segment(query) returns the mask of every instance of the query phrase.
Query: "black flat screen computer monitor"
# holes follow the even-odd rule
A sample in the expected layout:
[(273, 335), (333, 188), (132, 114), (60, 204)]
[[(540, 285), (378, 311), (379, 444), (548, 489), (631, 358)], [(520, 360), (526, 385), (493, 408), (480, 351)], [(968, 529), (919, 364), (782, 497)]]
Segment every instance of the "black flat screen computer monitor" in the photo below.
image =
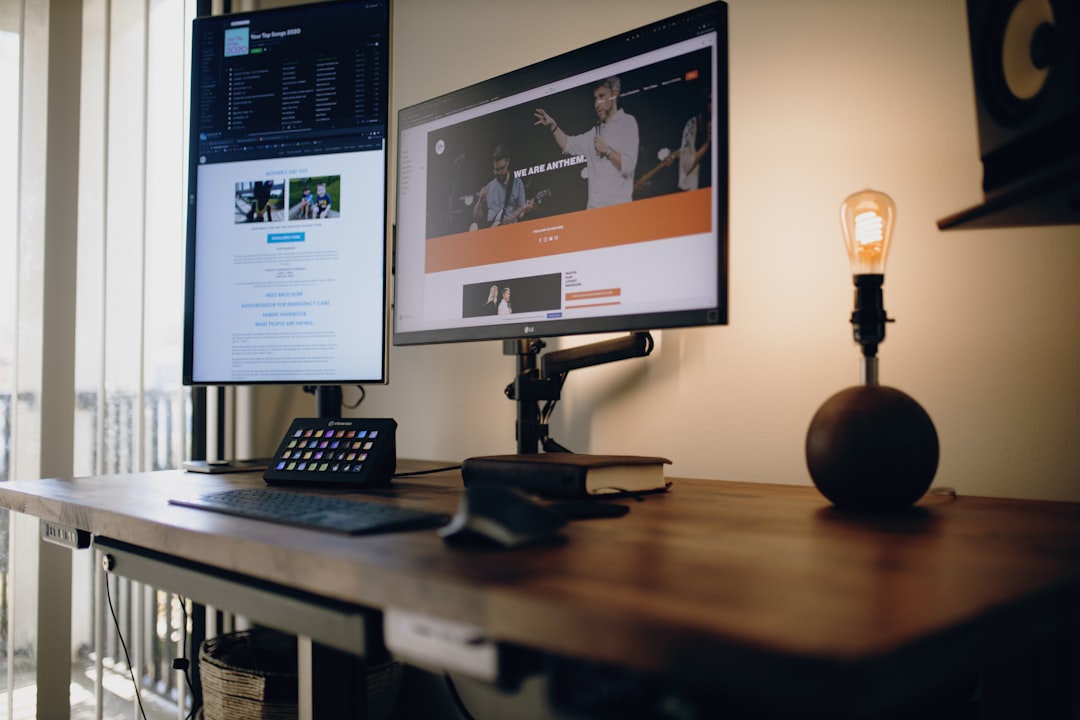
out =
[(284, 383), (322, 385), (386, 382), (388, 354), (386, 264), (387, 147), (389, 72), (389, 0), (350, 0), (200, 18), (193, 21), (188, 215), (183, 382), (188, 385)]
[(537, 337), (727, 323), (728, 141), (727, 7), (719, 1), (400, 110), (397, 137), (394, 343), (398, 345)]

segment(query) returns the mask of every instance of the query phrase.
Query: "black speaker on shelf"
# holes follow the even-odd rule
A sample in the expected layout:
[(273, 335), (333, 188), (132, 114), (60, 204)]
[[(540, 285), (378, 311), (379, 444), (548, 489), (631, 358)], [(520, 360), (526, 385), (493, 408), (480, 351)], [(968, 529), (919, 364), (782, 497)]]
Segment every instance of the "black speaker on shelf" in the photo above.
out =
[(940, 227), (991, 227), (1080, 223), (1080, 0), (967, 0), (967, 9), (985, 204), (938, 222)]

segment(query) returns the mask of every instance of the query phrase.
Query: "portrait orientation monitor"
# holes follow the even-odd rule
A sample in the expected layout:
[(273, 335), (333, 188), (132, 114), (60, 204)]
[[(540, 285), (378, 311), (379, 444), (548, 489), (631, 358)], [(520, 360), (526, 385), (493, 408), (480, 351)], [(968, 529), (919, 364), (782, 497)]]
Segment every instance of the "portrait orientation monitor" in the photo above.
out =
[(387, 381), (386, 201), (390, 0), (347, 0), (194, 19), (193, 23), (187, 254), (183, 380), (186, 385), (285, 383), (326, 386)]
[(401, 110), (398, 115), (397, 144), (394, 341), (398, 345), (517, 338), (719, 324), (727, 323), (728, 158), (727, 153), (727, 5), (713, 3)]

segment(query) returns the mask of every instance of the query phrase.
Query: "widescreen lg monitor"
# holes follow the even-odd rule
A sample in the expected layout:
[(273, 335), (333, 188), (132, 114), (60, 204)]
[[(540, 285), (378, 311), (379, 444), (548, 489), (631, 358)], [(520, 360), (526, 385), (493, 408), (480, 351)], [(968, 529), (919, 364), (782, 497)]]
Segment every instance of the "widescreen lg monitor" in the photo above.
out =
[(715, 325), (727, 323), (728, 155), (728, 85), (726, 4), (713, 3), (420, 103), (398, 112), (397, 141), (394, 343), (404, 345)]
[(189, 385), (285, 383), (323, 386), (387, 381), (387, 375), (386, 200), (389, 63), (389, 0), (352, 0), (199, 18), (193, 21), (187, 254), (183, 381)]

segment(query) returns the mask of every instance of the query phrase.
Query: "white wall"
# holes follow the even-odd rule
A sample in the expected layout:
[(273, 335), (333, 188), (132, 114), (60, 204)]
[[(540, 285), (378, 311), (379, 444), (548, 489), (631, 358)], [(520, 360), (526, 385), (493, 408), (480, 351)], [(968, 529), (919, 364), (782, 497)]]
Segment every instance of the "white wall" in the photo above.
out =
[[(573, 372), (551, 429), (553, 437), (577, 451), (668, 455), (673, 475), (810, 485), (802, 450), (807, 426), (815, 410), (831, 394), (858, 381), (859, 354), (849, 322), (853, 292), (838, 221), (838, 205), (848, 193), (869, 186), (888, 192), (898, 204), (898, 223), (885, 283), (885, 308), (895, 320), (879, 353), (882, 381), (918, 398), (934, 419), (942, 446), (937, 481), (965, 494), (1080, 500), (1080, 339), (1076, 319), (1080, 309), (1080, 228), (939, 232), (934, 221), (983, 200), (964, 0), (730, 0), (731, 282), (729, 326), (654, 332), (659, 345), (651, 358)], [(395, 1), (393, 110), (701, 3), (684, 0), (399, 0)], [(392, 349), (390, 385), (369, 388), (359, 414), (397, 418), (399, 457), (459, 460), (470, 455), (514, 451), (514, 406), (502, 393), (514, 374), (514, 360), (502, 355), (499, 342)], [(310, 410), (307, 396), (297, 399), (298, 415)]]

